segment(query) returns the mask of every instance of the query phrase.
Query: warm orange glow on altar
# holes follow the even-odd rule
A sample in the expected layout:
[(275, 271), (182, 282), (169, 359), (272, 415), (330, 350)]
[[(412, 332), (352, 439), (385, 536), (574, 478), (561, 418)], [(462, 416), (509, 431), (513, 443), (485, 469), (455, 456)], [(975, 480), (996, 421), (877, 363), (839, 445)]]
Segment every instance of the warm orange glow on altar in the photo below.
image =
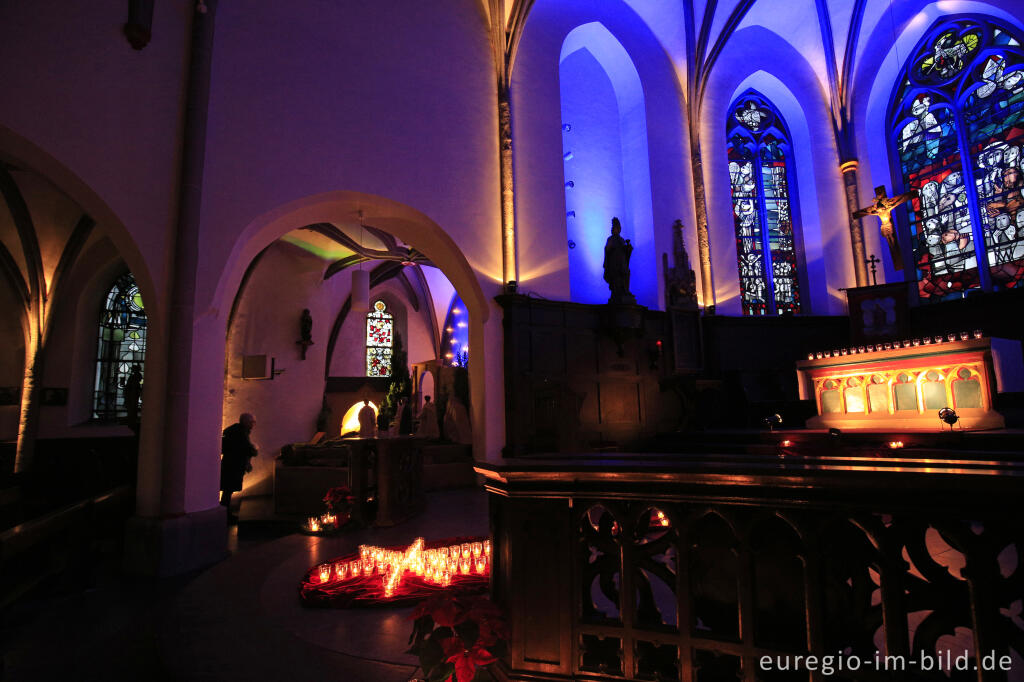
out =
[[(969, 428), (1000, 428), (1005, 421), (993, 408), (995, 370), (990, 339), (964, 332), (960, 334), (939, 335), (858, 347), (815, 352), (797, 364), (802, 398), (816, 401), (818, 416), (808, 421), (810, 428), (939, 430), (938, 411), (947, 407), (955, 409)], [(889, 448), (903, 447), (894, 440)]]
[(343, 581), (360, 576), (380, 575), (386, 598), (393, 597), (399, 589), (405, 576), (410, 573), (429, 583), (445, 587), (451, 584), (453, 576), (475, 574), (482, 577), (489, 575), (491, 551), (490, 540), (460, 543), (436, 548), (424, 549), (424, 538), (418, 538), (403, 551), (368, 545), (359, 545), (359, 557), (349, 561), (340, 561), (332, 565), (322, 565), (317, 572), (322, 583)]

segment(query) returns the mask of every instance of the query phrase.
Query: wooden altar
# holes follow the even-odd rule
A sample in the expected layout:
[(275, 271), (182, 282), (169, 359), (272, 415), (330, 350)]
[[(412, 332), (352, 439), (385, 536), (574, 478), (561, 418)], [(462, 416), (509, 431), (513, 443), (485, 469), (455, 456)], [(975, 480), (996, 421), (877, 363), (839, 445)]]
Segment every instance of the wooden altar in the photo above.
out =
[(274, 492), (276, 513), (280, 515), (318, 515), (324, 512), (323, 496), (329, 488), (339, 485), (348, 485), (356, 499), (352, 514), (353, 522), (378, 526), (393, 526), (419, 513), (425, 503), (423, 492), (423, 452), (425, 440), (409, 437), (386, 439), (364, 438), (339, 439), (316, 445), (302, 443), (286, 446), (275, 464)]
[(959, 427), (969, 429), (1003, 428), (1006, 422), (993, 405), (997, 391), (1020, 390), (1021, 362), (1020, 342), (961, 333), (956, 335), (883, 343), (813, 353), (796, 365), (802, 399), (815, 401), (818, 415), (807, 421), (808, 428), (823, 428), (885, 430), (939, 430), (943, 425), (938, 416), (939, 409), (952, 408), (959, 418)]

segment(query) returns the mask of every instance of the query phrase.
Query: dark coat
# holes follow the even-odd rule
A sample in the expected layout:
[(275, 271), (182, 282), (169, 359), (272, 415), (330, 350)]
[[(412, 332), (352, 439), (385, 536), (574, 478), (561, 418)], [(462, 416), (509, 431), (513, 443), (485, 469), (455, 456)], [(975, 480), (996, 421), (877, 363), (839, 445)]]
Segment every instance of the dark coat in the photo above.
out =
[(233, 492), (241, 490), (243, 477), (249, 466), (250, 459), (258, 453), (251, 443), (245, 428), (240, 423), (236, 423), (224, 430), (222, 440), (221, 481), (221, 490)]

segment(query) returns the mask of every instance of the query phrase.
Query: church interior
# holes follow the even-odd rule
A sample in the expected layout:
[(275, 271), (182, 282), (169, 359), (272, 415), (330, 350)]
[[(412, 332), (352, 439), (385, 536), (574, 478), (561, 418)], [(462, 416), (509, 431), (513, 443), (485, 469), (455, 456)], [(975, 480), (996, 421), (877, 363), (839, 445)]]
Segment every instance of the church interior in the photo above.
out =
[(60, 0), (0, 3), (0, 325), (0, 680), (308, 680), (801, 682), (894, 680), (1024, 681), (1024, 5), (1016, 0), (299, 0)]

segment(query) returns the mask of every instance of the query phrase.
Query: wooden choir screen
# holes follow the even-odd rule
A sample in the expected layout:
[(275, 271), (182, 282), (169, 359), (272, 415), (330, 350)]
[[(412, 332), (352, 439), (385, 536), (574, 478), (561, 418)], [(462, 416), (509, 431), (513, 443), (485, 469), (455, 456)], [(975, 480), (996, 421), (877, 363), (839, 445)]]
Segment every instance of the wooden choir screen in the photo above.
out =
[[(514, 637), (510, 659), (502, 670), (504, 679), (676, 680), (682, 682), (720, 681), (954, 679), (1007, 680), (1006, 672), (920, 672), (920, 661), (939, 652), (967, 653), (971, 667), (988, 651), (1024, 666), (1024, 635), (1018, 614), (1024, 595), (1024, 522), (1010, 512), (1021, 485), (1014, 476), (975, 476), (960, 485), (947, 474), (827, 472), (770, 476), (752, 469), (749, 475), (669, 472), (671, 465), (640, 473), (602, 464), (574, 464), (558, 472), (531, 462), (515, 473), (515, 464), (477, 469), (489, 477), (496, 548), (507, 560), (495, 562), (495, 596), (509, 608)], [(781, 662), (817, 655), (818, 671), (778, 670)], [(875, 671), (886, 655), (903, 658), (905, 670)], [(822, 677), (823, 656), (832, 656), (833, 675)], [(861, 670), (848, 671), (856, 658)]]

